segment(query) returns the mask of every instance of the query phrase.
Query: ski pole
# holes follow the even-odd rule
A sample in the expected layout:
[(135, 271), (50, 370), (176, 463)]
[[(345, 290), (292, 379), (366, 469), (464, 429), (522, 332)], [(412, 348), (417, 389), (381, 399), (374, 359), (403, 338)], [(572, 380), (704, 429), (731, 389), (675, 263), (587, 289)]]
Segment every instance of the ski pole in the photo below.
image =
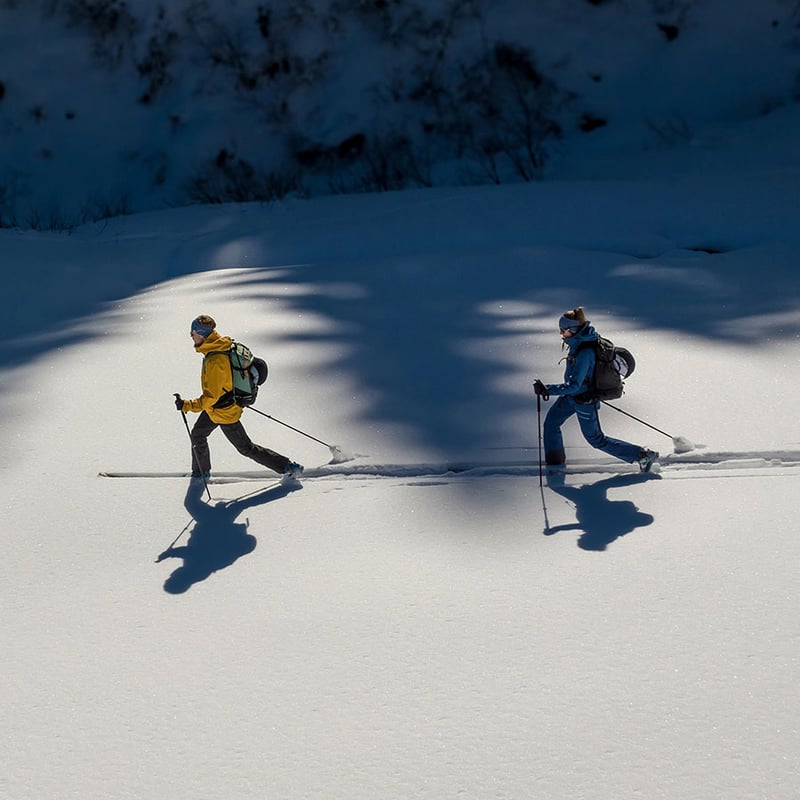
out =
[[(185, 413), (182, 409), (180, 412), (189, 437), (193, 452), (194, 452), (194, 462), (199, 472), (204, 484), (210, 502), (212, 500), (206, 478), (200, 468), (200, 463), (198, 458), (195, 444), (192, 440), (187, 418)], [(176, 399), (181, 397), (177, 392), (174, 395)]]
[(544, 531), (545, 533), (549, 532), (550, 528), (547, 508), (543, 484), (542, 444), (541, 411), (541, 396), (537, 394), (538, 441), (539, 461), (539, 477), (540, 493), (545, 526)]
[(166, 558), (168, 553), (172, 549), (183, 534), (191, 525), (195, 520), (191, 519), (184, 527), (175, 538), (171, 544), (159, 555), (155, 563), (159, 563)]
[(542, 445), (541, 403), (543, 394), (545, 400), (549, 400), (549, 394), (541, 381), (538, 378), (533, 385), (537, 400), (538, 446), (539, 482), (541, 488), (543, 485)]
[(611, 404), (604, 400), (600, 401), (605, 405), (637, 421), (671, 439), (675, 439), (671, 435), (647, 422), (629, 413), (618, 407)]
[(666, 432), (618, 407), (609, 403), (604, 400), (600, 400), (603, 404), (635, 420), (672, 440), (675, 453), (684, 453), (692, 450), (696, 447), (690, 440), (682, 436), (675, 437)]
[(309, 434), (304, 431), (278, 419), (252, 406), (248, 406), (249, 409), (269, 419), (302, 435), (327, 447), (335, 458), (343, 458), (343, 455), (339, 447), (336, 445), (329, 444)]
[(539, 482), (541, 488), (543, 484), (542, 449), (542, 438), (541, 415), (541, 395), (537, 394), (537, 411), (538, 433), (538, 455), (539, 477)]

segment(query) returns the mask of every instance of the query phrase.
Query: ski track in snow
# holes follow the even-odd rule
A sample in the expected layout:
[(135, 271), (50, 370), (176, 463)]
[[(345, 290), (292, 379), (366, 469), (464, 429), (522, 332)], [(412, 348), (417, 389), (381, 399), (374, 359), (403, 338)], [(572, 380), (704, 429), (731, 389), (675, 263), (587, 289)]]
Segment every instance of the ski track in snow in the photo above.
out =
[[(456, 479), (474, 477), (539, 476), (539, 464), (535, 459), (505, 462), (474, 462), (464, 461), (406, 464), (331, 464), (307, 469), (300, 480), (346, 480), (447, 478)], [(800, 451), (776, 450), (769, 451), (736, 452), (726, 451), (662, 456), (654, 466), (650, 475), (673, 479), (705, 477), (745, 477), (751, 474), (763, 475), (765, 471), (778, 475), (800, 475)], [(544, 468), (545, 475), (581, 475), (630, 473), (637, 471), (637, 466), (614, 460), (598, 460), (572, 462), (565, 469)], [(223, 471), (214, 473), (207, 483), (214, 484), (272, 480), (276, 478), (263, 470)], [(99, 477), (139, 479), (172, 478), (186, 479), (191, 476), (186, 472), (107, 471), (99, 473)]]

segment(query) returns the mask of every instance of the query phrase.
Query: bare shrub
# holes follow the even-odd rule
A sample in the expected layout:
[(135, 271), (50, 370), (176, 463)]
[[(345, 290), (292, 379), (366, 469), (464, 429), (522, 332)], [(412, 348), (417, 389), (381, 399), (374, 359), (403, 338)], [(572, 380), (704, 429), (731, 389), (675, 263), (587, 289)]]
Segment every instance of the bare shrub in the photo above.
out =
[(237, 20), (220, 19), (206, 3), (198, 0), (184, 16), (188, 27), (190, 40), (200, 51), (214, 73), (221, 71), (232, 79), (233, 87), (241, 101), (257, 109), (267, 124), (284, 128), (291, 122), (290, 103), (295, 93), (319, 84), (325, 77), (330, 55), (324, 45), (321, 49), (309, 43), (317, 39), (306, 35), (311, 28), (320, 21), (312, 5), (304, 0), (298, 0), (279, 12), (259, 6), (248, 27)]
[(148, 40), (144, 56), (137, 60), (136, 67), (138, 73), (146, 82), (146, 89), (139, 98), (139, 102), (146, 105), (152, 103), (158, 96), (172, 81), (170, 69), (177, 56), (180, 38), (178, 32), (167, 26), (165, 10), (162, 5), (159, 9), (156, 29), (151, 35)]
[(33, 206), (29, 208), (26, 220), (26, 227), (33, 230), (46, 231), (71, 232), (76, 226), (76, 221), (73, 219), (69, 219), (60, 207), (52, 206), (46, 209)]
[(690, 11), (695, 4), (695, 0), (652, 0), (652, 5), (655, 12), (662, 19), (657, 22), (657, 27), (664, 35), (668, 42), (674, 41), (679, 35), (686, 22)]
[(125, 54), (132, 46), (135, 36), (139, 29), (139, 22), (129, 8), (126, 0), (66, 0), (63, 4), (62, 9), (69, 25), (87, 30), (91, 38), (93, 54), (100, 59), (115, 66), (121, 62)]
[(492, 180), (499, 181), (505, 172), (504, 165), (510, 165), (516, 175), (526, 181), (536, 180), (564, 134), (558, 119), (575, 96), (562, 90), (538, 69), (532, 52), (522, 47), (501, 42), (496, 44), (488, 53), (462, 69), (460, 82), (448, 96), (451, 104), (448, 126), (458, 139), (465, 155), (480, 164)]
[(16, 170), (10, 169), (0, 179), (0, 227), (17, 227), (17, 217), (16, 210), (19, 200), (25, 194), (23, 174)]
[(81, 223), (93, 222), (131, 214), (133, 213), (130, 194), (125, 191), (120, 191), (116, 197), (112, 198), (95, 198), (88, 201), (84, 206), (80, 215)]
[(227, 150), (223, 149), (219, 151), (216, 157), (208, 161), (186, 184), (186, 193), (191, 202), (214, 204), (233, 202), (264, 202), (282, 199), (300, 189), (299, 179), (296, 172), (287, 170), (281, 172), (261, 170)]
[(333, 146), (324, 146), (308, 142), (299, 137), (294, 137), (293, 159), (300, 169), (316, 176), (322, 176), (327, 180), (328, 188), (332, 193), (343, 193), (398, 190), (410, 187), (432, 186), (432, 159), (428, 150), (415, 144), (413, 137), (402, 129), (383, 132), (375, 132), (368, 136), (361, 132), (355, 133)]
[(394, 131), (381, 135), (377, 135), (370, 138), (364, 151), (362, 163), (360, 191), (390, 191), (406, 189), (412, 186), (431, 186), (430, 165), (426, 160), (420, 157), (420, 153), (416, 148), (412, 137), (403, 131)]

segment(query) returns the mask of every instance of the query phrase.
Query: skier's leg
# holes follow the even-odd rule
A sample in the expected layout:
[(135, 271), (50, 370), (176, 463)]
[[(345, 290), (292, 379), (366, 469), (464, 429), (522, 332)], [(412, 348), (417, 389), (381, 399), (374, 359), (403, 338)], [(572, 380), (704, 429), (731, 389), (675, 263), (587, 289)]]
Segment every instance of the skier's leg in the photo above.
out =
[(239, 453), (276, 472), (282, 474), (290, 462), (290, 459), (267, 448), (253, 443), (246, 432), (241, 422), (237, 421), (236, 423), (221, 425), (222, 432)]
[(208, 445), (208, 437), (218, 425), (210, 419), (207, 413), (202, 411), (192, 429), (190, 437), (192, 446), (192, 473), (198, 475), (202, 473), (210, 472), (211, 468), (210, 453)]
[(593, 447), (621, 460), (631, 463), (636, 462), (642, 450), (641, 446), (605, 436), (600, 426), (597, 403), (577, 403), (575, 406), (580, 428), (587, 442)]
[(567, 419), (575, 413), (575, 404), (571, 397), (562, 395), (548, 411), (543, 424), (543, 440), (545, 451), (545, 461), (547, 465), (555, 465), (564, 464), (566, 460), (561, 427)]

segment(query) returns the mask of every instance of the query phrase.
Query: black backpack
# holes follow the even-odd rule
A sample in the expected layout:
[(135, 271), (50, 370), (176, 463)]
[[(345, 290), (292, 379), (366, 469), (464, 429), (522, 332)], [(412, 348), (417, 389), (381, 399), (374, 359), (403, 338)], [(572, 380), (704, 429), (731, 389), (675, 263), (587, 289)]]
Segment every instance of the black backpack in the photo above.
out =
[(632, 375), (636, 366), (634, 357), (626, 348), (615, 346), (610, 340), (599, 336), (596, 341), (583, 343), (578, 349), (578, 352), (585, 347), (593, 347), (595, 354), (595, 364), (592, 385), (589, 390), (575, 397), (576, 402), (595, 402), (593, 401), (618, 399), (622, 396), (624, 389), (624, 380)]
[(226, 408), (234, 404), (244, 407), (252, 405), (256, 400), (259, 387), (266, 381), (268, 374), (268, 368), (266, 362), (262, 359), (254, 356), (248, 347), (238, 342), (233, 342), (230, 350), (207, 353), (206, 358), (217, 355), (226, 355), (230, 361), (232, 377), (232, 389), (221, 396), (212, 408)]

